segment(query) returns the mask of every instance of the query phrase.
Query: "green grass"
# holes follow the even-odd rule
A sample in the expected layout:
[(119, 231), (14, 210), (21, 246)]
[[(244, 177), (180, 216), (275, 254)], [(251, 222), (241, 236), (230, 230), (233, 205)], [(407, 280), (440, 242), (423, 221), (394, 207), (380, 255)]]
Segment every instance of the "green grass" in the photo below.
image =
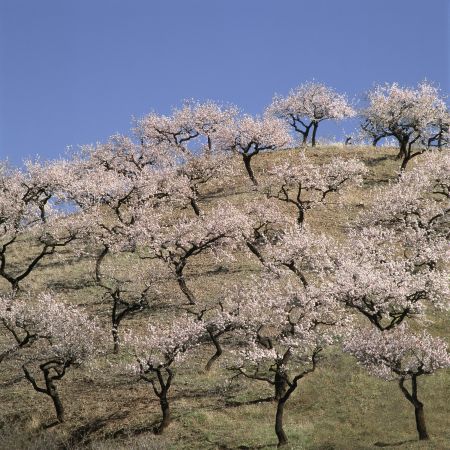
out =
[[(210, 373), (203, 373), (201, 368), (213, 351), (208, 345), (198, 349), (197, 365), (178, 372), (170, 395), (174, 420), (164, 436), (154, 436), (151, 430), (159, 418), (159, 405), (149, 386), (144, 383), (137, 383), (120, 372), (120, 365), (127, 361), (126, 354), (106, 355), (98, 360), (87, 370), (72, 370), (59, 385), (67, 416), (66, 423), (50, 428), (44, 427), (53, 421), (53, 410), (50, 399), (33, 391), (12, 362), (4, 362), (0, 367), (0, 450), (83, 448), (95, 450), (136, 449), (148, 450), (171, 449), (199, 450), (204, 449), (269, 449), (277, 447), (274, 429), (275, 404), (269, 402), (238, 406), (232, 403), (243, 403), (270, 395), (270, 389), (263, 383), (253, 383), (239, 378), (228, 384), (230, 375), (220, 360)], [(450, 372), (444, 371), (419, 380), (420, 396), (423, 400), (431, 441), (424, 443), (417, 441), (413, 410), (396, 385), (372, 377), (356, 365), (353, 358), (332, 350), (317, 371), (303, 379), (287, 405), (285, 415), (285, 428), (293, 449), (336, 450), (349, 450), (386, 448), (405, 449), (450, 449)], [(320, 164), (336, 156), (361, 158), (368, 166), (370, 171), (363, 186), (346, 193), (343, 206), (331, 198), (328, 206), (313, 211), (306, 219), (311, 227), (340, 239), (344, 238), (349, 223), (370, 201), (370, 193), (373, 188), (395, 178), (399, 163), (394, 159), (395, 149), (354, 148), (350, 146), (307, 149), (308, 155)], [(75, 258), (69, 252), (44, 260), (21, 287), (37, 291), (50, 288), (63, 293), (69, 301), (86, 306), (108, 324), (109, 305), (100, 303), (100, 291), (93, 282), (93, 262), (88, 258)], [(189, 263), (186, 272), (187, 282), (202, 301), (207, 301), (227, 283), (236, 283), (259, 270), (258, 262), (247, 255), (238, 254), (235, 261), (219, 264), (209, 257), (201, 256)], [(241, 173), (223, 187), (209, 185), (203, 193), (202, 207), (208, 208), (225, 200), (238, 205), (257, 196), (242, 169)], [(174, 282), (168, 279), (160, 285), (159, 298), (171, 305), (163, 308), (155, 308), (124, 322), (123, 327), (139, 327), (150, 318), (169, 314), (182, 299)], [(256, 156), (254, 160), (256, 176), (262, 178), (265, 170), (284, 158), (295, 158), (297, 149)], [(430, 332), (448, 337), (449, 316), (439, 315), (430, 326)], [(20, 265), (30, 244), (25, 239), (14, 256), (16, 264)], [(9, 287), (0, 280), (0, 289), (5, 291)], [(290, 214), (296, 213), (285, 205), (280, 204)], [(225, 270), (215, 271), (220, 265)]]

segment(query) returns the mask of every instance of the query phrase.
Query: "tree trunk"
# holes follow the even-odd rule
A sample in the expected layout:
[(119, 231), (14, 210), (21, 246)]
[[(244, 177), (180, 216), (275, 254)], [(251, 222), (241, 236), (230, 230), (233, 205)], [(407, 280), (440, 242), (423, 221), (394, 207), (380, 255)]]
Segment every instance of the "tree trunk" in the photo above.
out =
[(406, 152), (405, 155), (404, 155), (400, 169), (400, 173), (405, 171), (408, 163), (410, 159), (409, 155)]
[(405, 157), (407, 154), (407, 148), (408, 140), (403, 138), (404, 139), (399, 139), (400, 145), (399, 152), (396, 157), (398, 159), (405, 158)]
[(278, 439), (278, 443), (277, 447), (281, 447), (287, 445), (288, 441), (287, 436), (284, 431), (283, 426), (283, 415), (285, 403), (285, 399), (279, 399), (278, 401), (276, 414), (275, 427), (275, 431)]
[(415, 414), (416, 428), (419, 435), (419, 440), (428, 440), (429, 438), (426, 427), (423, 403), (419, 401), (418, 396), (418, 389), (417, 380), (418, 374), (413, 374), (411, 380), (411, 384), (412, 388), (410, 393), (404, 385), (405, 378), (401, 378), (399, 381), (399, 386), (406, 399), (413, 405), (415, 410)]
[(114, 324), (112, 328), (113, 344), (113, 353), (118, 355), (120, 346), (120, 341), (118, 329), (118, 324)]
[(208, 332), (212, 342), (215, 347), (216, 351), (211, 357), (208, 361), (205, 367), (205, 371), (209, 372), (214, 362), (222, 355), (223, 351), (217, 336), (212, 332)]
[(315, 147), (316, 145), (316, 136), (318, 125), (318, 123), (317, 122), (313, 122), (312, 140), (312, 147)]
[(160, 398), (160, 405), (162, 413), (162, 420), (160, 424), (155, 431), (155, 434), (162, 434), (164, 430), (168, 427), (171, 421), (170, 410), (169, 403), (167, 399), (167, 392), (162, 391)]
[(253, 171), (251, 167), (251, 159), (253, 155), (242, 154), (243, 158), (243, 159), (246, 170), (253, 184), (253, 185), (257, 186), (259, 184), (258, 183), (254, 175)]
[(285, 395), (287, 388), (287, 386), (286, 379), (277, 372), (275, 374), (275, 398), (278, 402)]
[(183, 264), (176, 266), (176, 275), (178, 284), (181, 290), (188, 300), (188, 301), (190, 305), (194, 305), (196, 304), (196, 300), (194, 295), (187, 285), (183, 274), (184, 264)]
[(65, 419), (64, 407), (63, 406), (58, 393), (55, 388), (55, 390), (50, 393), (55, 409), (58, 422), (63, 423)]
[(191, 198), (190, 201), (191, 207), (193, 208), (194, 212), (197, 216), (200, 216), (200, 210), (196, 201), (194, 198)]
[(14, 298), (19, 290), (19, 282), (15, 280), (12, 282), (11, 283), (11, 288), (12, 292), (11, 294), (12, 298)]
[(114, 294), (112, 295), (113, 301), (113, 302), (111, 314), (111, 320), (112, 326), (111, 330), (113, 339), (113, 353), (116, 354), (119, 352), (119, 337), (118, 330), (120, 321), (119, 316), (118, 310), (119, 304), (118, 297)]
[(412, 146), (414, 141), (410, 142), (406, 142), (403, 151), (403, 160), (401, 165), (400, 172), (402, 172), (406, 170), (406, 167), (410, 159), (412, 159), (412, 153), (411, 155), (412, 150)]
[(415, 414), (416, 426), (419, 436), (419, 440), (428, 440), (429, 436), (427, 432), (425, 420), (423, 404), (422, 403), (418, 401), (415, 406)]
[(305, 132), (302, 133), (303, 137), (302, 142), (302, 146), (306, 146), (307, 145), (307, 141), (309, 132), (309, 128), (308, 127), (305, 131)]
[(98, 283), (100, 283), (101, 279), (101, 265), (103, 261), (109, 250), (108, 246), (105, 245), (103, 249), (99, 255), (97, 257), (95, 265), (95, 278)]
[(211, 154), (212, 152), (212, 141), (210, 136), (208, 134), (207, 141), (207, 154)]
[(264, 258), (261, 253), (256, 246), (251, 241), (247, 240), (246, 243), (246, 244), (249, 249), (259, 260), (263, 265), (265, 261)]
[(63, 423), (64, 421), (64, 409), (55, 384), (53, 380), (50, 376), (49, 370), (44, 370), (44, 377), (46, 385), (46, 389), (47, 393), (51, 398), (53, 402), (58, 422)]
[(441, 130), (438, 135), (437, 146), (438, 149), (441, 149), (442, 147), (443, 135), (443, 131)]
[(305, 213), (304, 215), (304, 208), (300, 206), (298, 206), (297, 224), (301, 229), (303, 226)]

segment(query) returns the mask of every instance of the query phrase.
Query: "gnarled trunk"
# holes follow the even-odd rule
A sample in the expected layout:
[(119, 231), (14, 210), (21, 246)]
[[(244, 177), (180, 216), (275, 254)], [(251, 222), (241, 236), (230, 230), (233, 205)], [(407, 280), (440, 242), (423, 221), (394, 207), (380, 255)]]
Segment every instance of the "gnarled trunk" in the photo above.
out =
[(250, 155), (246, 154), (241, 155), (243, 156), (244, 165), (249, 176), (253, 184), (253, 185), (257, 186), (259, 184), (258, 183), (254, 175), (251, 165), (251, 159), (253, 155), (253, 154)]
[(408, 139), (402, 138), (400, 138), (399, 141), (400, 146), (399, 148), (399, 152), (396, 157), (398, 159), (405, 158), (406, 154), (407, 156)]
[(287, 436), (284, 431), (283, 424), (283, 416), (284, 408), (286, 400), (282, 398), (278, 400), (277, 407), (275, 423), (275, 431), (278, 439), (278, 443), (277, 447), (281, 447), (287, 445), (288, 441)]
[(63, 423), (65, 419), (64, 408), (60, 398), (55, 384), (48, 370), (43, 370), (46, 387), (46, 392), (51, 398), (53, 402), (58, 422)]
[(65, 419), (65, 415), (64, 408), (59, 396), (58, 392), (55, 390), (49, 394), (53, 402), (58, 422), (63, 423)]
[(304, 208), (302, 206), (298, 206), (297, 223), (297, 224), (301, 229), (303, 226), (303, 225), (305, 218)]
[(170, 408), (169, 403), (167, 399), (167, 392), (163, 392), (161, 393), (160, 402), (160, 406), (162, 413), (162, 420), (159, 426), (155, 429), (155, 434), (162, 434), (164, 431), (169, 425), (171, 421)]
[(184, 278), (183, 271), (185, 265), (185, 261), (182, 261), (181, 263), (176, 266), (175, 270), (178, 284), (181, 290), (188, 300), (189, 304), (191, 305), (195, 305), (196, 303), (196, 299), (192, 291), (188, 287)]
[(404, 157), (403, 158), (402, 163), (400, 168), (400, 172), (404, 172), (406, 169), (408, 163), (410, 159), (411, 159), (407, 153), (406, 153)]
[(247, 239), (246, 244), (249, 249), (259, 260), (263, 265), (265, 262), (264, 258), (259, 250), (255, 244), (248, 240)]
[(428, 440), (429, 436), (427, 431), (426, 426), (423, 403), (418, 399), (418, 393), (417, 378), (418, 374), (413, 374), (411, 378), (411, 393), (404, 385), (405, 378), (401, 378), (399, 381), (399, 386), (406, 399), (414, 406), (415, 412), (415, 416), (416, 428), (419, 436), (419, 440)]
[(309, 128), (308, 128), (302, 133), (303, 137), (302, 140), (302, 144), (304, 147), (307, 143), (309, 131)]
[(424, 411), (423, 404), (419, 401), (415, 406), (415, 412), (416, 428), (418, 432), (419, 436), (419, 440), (428, 440), (429, 436), (426, 427)]
[(191, 198), (190, 201), (191, 207), (193, 208), (194, 212), (197, 216), (200, 216), (200, 209), (197, 203), (195, 198)]
[(316, 136), (317, 132), (318, 124), (317, 122), (313, 122), (312, 127), (313, 128), (312, 133), (312, 139), (311, 144), (312, 142), (312, 147), (315, 147), (316, 145)]
[(119, 306), (119, 298), (114, 294), (112, 295), (113, 301), (111, 316), (111, 324), (112, 326), (111, 331), (113, 339), (113, 353), (116, 354), (119, 352), (120, 343), (119, 332), (119, 328), (121, 317), (121, 315), (118, 310)]
[(275, 384), (275, 398), (277, 401), (281, 399), (285, 394), (287, 389), (287, 383), (285, 377), (284, 377), (277, 372), (276, 371), (274, 380)]
[(205, 367), (205, 371), (210, 371), (211, 368), (215, 361), (222, 355), (223, 351), (220, 343), (218, 339), (219, 335), (215, 335), (213, 332), (208, 331), (208, 333), (214, 346), (215, 346), (216, 351), (215, 352), (208, 361)]
[(119, 325), (117, 322), (115, 325), (114, 323), (112, 328), (113, 346), (113, 352), (114, 354), (118, 354), (119, 353), (120, 345), (120, 339), (118, 329)]

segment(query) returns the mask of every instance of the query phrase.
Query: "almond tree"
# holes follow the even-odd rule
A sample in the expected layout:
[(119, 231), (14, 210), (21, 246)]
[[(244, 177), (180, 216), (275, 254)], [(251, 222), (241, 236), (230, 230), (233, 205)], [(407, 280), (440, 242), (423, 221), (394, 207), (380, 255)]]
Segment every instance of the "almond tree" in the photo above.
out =
[(448, 169), (450, 162), (450, 157), (446, 152), (433, 151), (424, 156), (423, 160), (410, 171), (402, 173), (397, 182), (392, 183), (388, 186), (376, 189), (369, 207), (361, 213), (357, 221), (358, 226), (385, 229), (384, 233), (389, 235), (388, 242), (398, 250), (397, 257), (402, 251), (409, 265), (411, 274), (423, 274), (424, 268), (431, 271), (436, 270), (445, 265), (448, 260), (448, 227), (450, 208), (450, 177)]
[(263, 151), (274, 150), (282, 148), (290, 145), (292, 141), (285, 123), (279, 119), (267, 116), (261, 118), (248, 116), (246, 115), (234, 121), (233, 125), (221, 129), (220, 140), (222, 148), (231, 150), (241, 155), (247, 172), (254, 186), (258, 184), (251, 165), (251, 161), (254, 156)]
[(277, 279), (270, 275), (263, 274), (260, 279), (253, 280), (251, 284), (231, 290), (224, 301), (223, 320), (233, 322), (242, 347), (234, 351), (234, 362), (229, 368), (237, 374), (251, 380), (264, 382), (274, 387), (274, 399), (277, 404), (275, 427), (279, 448), (289, 442), (283, 426), (283, 417), (285, 405), (303, 377), (314, 371), (324, 348), (332, 343), (336, 335), (337, 326), (341, 321), (339, 308), (332, 298), (323, 294), (319, 289), (309, 285), (306, 289), (295, 287), (285, 277)]
[(306, 289), (311, 281), (333, 273), (335, 268), (336, 250), (337, 246), (333, 240), (325, 235), (314, 232), (307, 227), (300, 229), (296, 227), (286, 231), (274, 242), (264, 248), (264, 254), (266, 266), (274, 272), (282, 275), (289, 271), (298, 279)]
[(174, 111), (174, 117), (178, 118), (181, 122), (186, 121), (191, 121), (194, 127), (205, 142), (204, 153), (209, 155), (214, 151), (221, 150), (220, 145), (220, 134), (222, 129), (232, 126), (233, 122), (239, 114), (238, 108), (232, 105), (224, 106), (209, 100), (203, 103), (190, 100), (185, 102), (182, 109)]
[(264, 249), (280, 239), (284, 232), (285, 228), (290, 225), (289, 219), (273, 200), (267, 199), (264, 195), (259, 198), (254, 198), (250, 201), (245, 203), (242, 208), (242, 212), (245, 214), (248, 225), (247, 233), (244, 232), (243, 237), (248, 250), (265, 266), (267, 262), (264, 255)]
[(18, 346), (21, 350), (18, 354), (17, 359), (21, 364), (25, 377), (30, 383), (35, 391), (49, 396), (53, 402), (58, 422), (63, 422), (65, 418), (65, 410), (56, 385), (66, 374), (68, 369), (79, 366), (97, 353), (102, 337), (102, 332), (96, 321), (92, 319), (83, 311), (73, 306), (68, 305), (58, 300), (51, 294), (40, 294), (34, 304), (30, 301), (10, 305), (3, 311), (2, 320), (5, 327), (16, 341)]
[(181, 109), (174, 109), (171, 116), (167, 116), (150, 113), (139, 121), (135, 130), (143, 146), (158, 147), (165, 147), (176, 151), (179, 158), (193, 153), (194, 148), (188, 144), (198, 142), (205, 145), (206, 152), (210, 153), (217, 148), (215, 141), (221, 129), (229, 127), (239, 111), (233, 106), (225, 107), (211, 101), (203, 103), (190, 101), (185, 103)]
[(186, 183), (189, 188), (190, 192), (188, 199), (195, 214), (199, 216), (201, 212), (198, 201), (200, 194), (200, 187), (211, 181), (223, 182), (224, 178), (229, 177), (234, 174), (234, 162), (230, 156), (223, 152), (216, 151), (212, 153), (208, 151), (203, 154), (197, 155), (193, 155), (186, 157), (184, 162), (177, 167), (177, 176), (186, 178)]
[(195, 294), (188, 286), (184, 274), (184, 270), (189, 260), (197, 255), (207, 253), (227, 252), (242, 240), (243, 234), (250, 234), (246, 231), (249, 227), (245, 215), (231, 205), (225, 204), (205, 214), (192, 218), (185, 215), (177, 218), (163, 217), (156, 218), (154, 214), (149, 215), (147, 210), (142, 210), (142, 216), (137, 220), (133, 231), (137, 243), (147, 250), (147, 254), (143, 253), (142, 257), (156, 258), (164, 262), (174, 275), (181, 291), (192, 306), (198, 303)]
[(109, 254), (109, 258), (102, 257), (97, 260), (96, 275), (97, 285), (105, 291), (101, 300), (111, 306), (110, 312), (111, 332), (113, 340), (113, 353), (118, 354), (121, 345), (120, 328), (124, 320), (136, 315), (152, 307), (158, 292), (156, 285), (168, 275), (160, 267), (150, 266), (143, 261), (133, 252), (117, 252), (109, 250), (109, 247), (105, 247), (105, 255)]
[(301, 227), (304, 223), (306, 211), (324, 203), (329, 194), (338, 193), (345, 187), (362, 183), (362, 176), (368, 171), (363, 163), (353, 159), (347, 160), (340, 158), (335, 158), (330, 162), (319, 166), (312, 163), (304, 154), (296, 161), (286, 161), (276, 166), (268, 171), (269, 176), (266, 181), (267, 185), (266, 189), (268, 198), (276, 198), (282, 201), (295, 206), (297, 210), (297, 224)]
[(365, 226), (372, 225), (380, 225), (400, 232), (406, 229), (425, 233), (431, 237), (446, 236), (447, 232), (446, 222), (448, 221), (450, 210), (450, 173), (448, 169), (450, 165), (450, 155), (445, 152), (434, 151), (428, 153), (419, 164), (410, 171), (402, 173), (397, 181), (385, 187), (375, 189), (370, 207), (359, 216), (359, 225)]
[[(358, 221), (363, 227), (349, 233), (349, 241), (336, 252), (335, 267), (326, 289), (334, 293), (336, 299), (368, 319), (372, 327), (365, 331), (356, 331), (345, 348), (352, 353), (364, 364), (387, 375), (389, 367), (398, 378), (402, 391), (415, 408), (417, 428), (421, 439), (426, 439), (427, 435), (423, 413), (423, 406), (417, 397), (417, 376), (433, 372), (434, 368), (421, 371), (433, 356), (429, 351), (435, 343), (439, 348), (439, 342), (431, 342), (425, 334), (419, 338), (408, 331), (406, 322), (415, 319), (422, 319), (430, 309), (446, 310), (450, 308), (450, 291), (448, 283), (448, 243), (446, 238), (445, 217), (448, 212), (448, 172), (444, 155), (430, 154), (424, 159), (423, 164), (406, 173), (402, 173), (397, 182), (376, 192), (375, 200), (366, 212), (362, 213)], [(415, 357), (418, 362), (418, 371), (408, 365)], [(404, 385), (406, 379), (411, 379), (412, 385), (411, 392)]]
[(120, 222), (125, 224), (134, 222), (134, 210), (150, 202), (152, 208), (167, 200), (175, 202), (177, 206), (186, 202), (190, 192), (187, 180), (178, 176), (173, 162), (169, 163), (162, 149), (146, 147), (146, 152), (143, 152), (140, 146), (134, 144), (127, 138), (119, 136), (113, 136), (107, 143), (83, 148), (81, 155), (77, 155), (71, 163), (71, 171), (66, 174), (64, 192), (67, 201), (72, 202), (84, 211), (100, 207), (106, 209)]
[[(360, 364), (366, 368), (373, 374), (385, 380), (397, 380), (402, 393), (409, 402), (414, 406), (417, 432), (421, 441), (429, 439), (425, 421), (424, 406), (418, 397), (418, 377), (431, 374), (440, 369), (450, 367), (450, 356), (448, 352), (446, 342), (442, 339), (433, 337), (426, 332), (414, 333), (404, 324), (392, 330), (383, 332), (373, 328), (359, 329), (350, 334), (344, 344), (344, 350), (354, 355)], [(405, 385), (409, 379), (411, 384), (410, 389)]]
[[(429, 306), (444, 310), (449, 308), (450, 290), (448, 284), (449, 272), (443, 267), (431, 267), (425, 264), (418, 266), (415, 254), (410, 257), (404, 254), (398, 246), (397, 233), (378, 228), (351, 231), (349, 238), (349, 242), (341, 247), (334, 272), (329, 282), (329, 291), (334, 293), (335, 298), (353, 311), (365, 316), (374, 327), (381, 331), (393, 329), (409, 317), (422, 317)], [(425, 247), (424, 254), (428, 253)], [(446, 252), (441, 251), (444, 257)]]
[(337, 93), (335, 90), (321, 83), (313, 82), (307, 82), (290, 91), (289, 95), (285, 97), (279, 96), (275, 96), (271, 105), (267, 108), (268, 113), (284, 120), (297, 132), (301, 134), (303, 138), (302, 141), (303, 145), (307, 144), (309, 133), (312, 128), (312, 146), (316, 146), (316, 136), (319, 123), (325, 120), (341, 120), (346, 118), (353, 117), (356, 113), (349, 103), (345, 95)]
[[(9, 283), (13, 292), (17, 292), (19, 285), (38, 265), (44, 258), (55, 253), (58, 248), (66, 246), (74, 240), (81, 231), (71, 214), (63, 209), (58, 208), (58, 192), (63, 184), (68, 163), (63, 161), (44, 164), (26, 162), (24, 170), (10, 169), (4, 164), (0, 165), (0, 276)], [(10, 261), (16, 247), (24, 248), (26, 257), (21, 266)]]
[(141, 380), (150, 383), (156, 396), (158, 397), (162, 414), (162, 420), (159, 426), (155, 428), (155, 434), (161, 434), (167, 428), (171, 421), (170, 405), (168, 396), (169, 390), (172, 385), (175, 374), (174, 367), (184, 360), (188, 355), (189, 351), (198, 345), (205, 332), (203, 323), (187, 315), (178, 318), (169, 323), (148, 324), (143, 336), (129, 333), (125, 340), (131, 348), (136, 362), (130, 368)]
[(7, 336), (6, 341), (2, 343), (2, 347), (0, 351), (0, 363), (4, 360), (8, 359), (14, 356), (20, 349), (25, 348), (31, 345), (40, 337), (44, 337), (44, 333), (41, 329), (40, 324), (33, 320), (29, 320), (29, 317), (34, 318), (37, 314), (35, 306), (22, 299), (14, 299), (12, 295), (0, 296), (0, 322), (3, 328), (1, 333)]
[(83, 145), (78, 153), (73, 154), (73, 160), (83, 165), (85, 169), (98, 167), (102, 167), (105, 171), (113, 171), (127, 177), (132, 179), (140, 175), (143, 170), (151, 168), (161, 169), (166, 168), (174, 163), (173, 158), (165, 148), (153, 145), (145, 145), (141, 142), (137, 143), (131, 138), (124, 135), (116, 134), (109, 137), (106, 142), (93, 145)]
[(401, 168), (403, 172), (410, 160), (426, 151), (428, 146), (420, 145), (422, 141), (431, 138), (435, 133), (435, 125), (448, 117), (447, 108), (445, 102), (437, 88), (424, 80), (415, 88), (402, 87), (395, 83), (376, 86), (368, 94), (368, 105), (361, 114), (365, 122), (363, 129), (367, 127), (369, 136), (373, 130), (384, 137), (393, 137), (398, 141), (400, 150), (397, 157), (402, 158)]

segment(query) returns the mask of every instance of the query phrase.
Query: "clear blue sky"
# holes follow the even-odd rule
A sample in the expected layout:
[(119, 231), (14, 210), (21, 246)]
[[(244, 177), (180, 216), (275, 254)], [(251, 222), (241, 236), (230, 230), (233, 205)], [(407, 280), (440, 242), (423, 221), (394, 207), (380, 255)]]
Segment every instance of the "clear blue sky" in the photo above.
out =
[[(352, 96), (362, 93), (375, 82), (398, 81), (403, 84), (414, 84), (425, 78), (438, 82), (445, 92), (449, 86), (449, 65), (448, 0), (438, 0), (126, 0), (0, 0), (0, 159), (8, 158), (16, 165), (25, 157), (40, 154), (44, 160), (64, 154), (66, 146), (102, 141), (115, 132), (128, 132), (133, 114), (139, 117), (152, 110), (166, 114), (184, 98), (211, 99), (234, 103), (248, 113), (261, 113), (275, 92), (284, 94), (303, 81), (314, 79), (327, 83)], [(323, 131), (334, 132), (345, 125)]]

